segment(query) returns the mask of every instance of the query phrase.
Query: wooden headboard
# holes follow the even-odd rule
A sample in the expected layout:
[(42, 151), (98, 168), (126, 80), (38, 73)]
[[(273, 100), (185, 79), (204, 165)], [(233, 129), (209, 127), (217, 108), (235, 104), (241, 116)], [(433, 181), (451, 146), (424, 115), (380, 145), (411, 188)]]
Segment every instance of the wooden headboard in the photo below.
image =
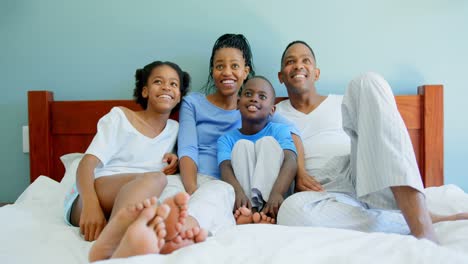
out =
[[(96, 132), (96, 127), (98, 120), (115, 106), (124, 106), (135, 110), (142, 109), (133, 100), (71, 101), (54, 101), (52, 91), (28, 91), (28, 100), (30, 159), (30, 181), (32, 182), (41, 175), (47, 176), (57, 181), (61, 180), (64, 174), (64, 168), (60, 160), (61, 155), (76, 152), (84, 152), (87, 148)], [(411, 138), (423, 181), (426, 187), (443, 185), (443, 85), (423, 85), (418, 88), (418, 95), (400, 95), (395, 97), (399, 110), (408, 129)], [(170, 118), (178, 119), (177, 113)], [(277, 97), (277, 101), (287, 99)]]

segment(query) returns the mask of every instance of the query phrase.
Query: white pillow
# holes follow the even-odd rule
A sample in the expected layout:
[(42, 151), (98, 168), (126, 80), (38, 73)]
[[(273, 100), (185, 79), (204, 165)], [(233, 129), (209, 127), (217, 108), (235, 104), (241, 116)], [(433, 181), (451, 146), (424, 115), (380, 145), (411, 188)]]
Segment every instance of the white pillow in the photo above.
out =
[(64, 176), (61, 181), (60, 184), (64, 189), (64, 190), (69, 191), (72, 187), (76, 180), (76, 176), (77, 168), (81, 160), (84, 155), (83, 153), (69, 153), (71, 154), (66, 154), (60, 157), (60, 159), (62, 162), (65, 168), (65, 172)]

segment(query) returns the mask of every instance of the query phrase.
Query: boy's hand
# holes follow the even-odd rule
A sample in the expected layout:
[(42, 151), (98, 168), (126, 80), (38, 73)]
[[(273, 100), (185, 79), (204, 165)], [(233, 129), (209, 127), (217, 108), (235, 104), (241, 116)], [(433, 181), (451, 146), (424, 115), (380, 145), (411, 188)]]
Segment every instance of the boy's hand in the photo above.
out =
[(176, 173), (178, 168), (178, 156), (173, 153), (166, 153), (163, 158), (163, 162), (167, 162), (168, 164), (167, 166), (163, 168), (163, 173), (167, 175), (172, 175)]
[(248, 209), (252, 209), (252, 207), (249, 199), (242, 190), (237, 191), (236, 189), (235, 194), (236, 199), (235, 197), (234, 211), (243, 206), (247, 207)]
[(295, 188), (297, 192), (306, 191), (315, 191), (319, 192), (324, 191), (323, 187), (319, 182), (315, 180), (315, 177), (310, 175), (305, 171), (301, 172), (298, 172), (296, 179), (296, 184)]
[(269, 199), (262, 210), (262, 212), (276, 219), (279, 209), (284, 199), (282, 195), (278, 193), (270, 193)]

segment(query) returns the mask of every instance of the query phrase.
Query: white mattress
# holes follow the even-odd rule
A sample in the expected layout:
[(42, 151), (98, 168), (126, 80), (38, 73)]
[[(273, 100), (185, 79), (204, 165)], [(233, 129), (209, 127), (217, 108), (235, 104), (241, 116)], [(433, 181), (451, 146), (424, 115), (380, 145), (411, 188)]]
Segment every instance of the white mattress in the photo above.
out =
[[(181, 249), (169, 255), (150, 255), (102, 261), (107, 264), (126, 263), (289, 263), (449, 263), (468, 263), (468, 221), (438, 223), (435, 226), (441, 245), (436, 245), (426, 240), (418, 240), (411, 236), (379, 233), (368, 234), (354, 231), (324, 228), (300, 227), (290, 227), (271, 225), (247, 225), (233, 227), (219, 232), (216, 237), (211, 237), (205, 242)], [(62, 212), (64, 189), (60, 184), (46, 177), (40, 177), (26, 189), (14, 205), (3, 206), (0, 210), (0, 263), (69, 263), (86, 263), (88, 251), (92, 243), (83, 241), (78, 234), (78, 228), (68, 227), (63, 221)], [(426, 190), (429, 207), (433, 212), (442, 214), (468, 211), (468, 195), (453, 184), (436, 188), (430, 188)]]

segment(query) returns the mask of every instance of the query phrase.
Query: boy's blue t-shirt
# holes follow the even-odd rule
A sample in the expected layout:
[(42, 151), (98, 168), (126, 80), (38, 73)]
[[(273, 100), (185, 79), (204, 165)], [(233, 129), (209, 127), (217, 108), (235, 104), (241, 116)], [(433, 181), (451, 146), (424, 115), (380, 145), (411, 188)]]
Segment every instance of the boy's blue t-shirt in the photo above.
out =
[(290, 150), (297, 154), (296, 150), (291, 134), (291, 127), (287, 125), (278, 123), (269, 122), (262, 130), (257, 133), (253, 135), (245, 135), (240, 132), (239, 129), (235, 129), (228, 132), (224, 135), (219, 138), (217, 146), (218, 152), (217, 158), (218, 162), (218, 167), (224, 160), (231, 160), (231, 153), (236, 142), (242, 139), (248, 140), (254, 143), (258, 140), (266, 136), (270, 136), (274, 138), (279, 144), (283, 150)]
[[(241, 118), (239, 110), (227, 110), (217, 107), (207, 100), (205, 95), (200, 93), (191, 93), (190, 95), (184, 96), (182, 100), (179, 119), (178, 150), (179, 159), (186, 157), (191, 158), (197, 166), (199, 173), (212, 176), (220, 179), (220, 174), (219, 167), (217, 164), (217, 142), (219, 137), (230, 131), (241, 127)], [(270, 122), (280, 123), (289, 125), (291, 130), (294, 134), (299, 135), (298, 131), (292, 123), (283, 117), (275, 113)]]

